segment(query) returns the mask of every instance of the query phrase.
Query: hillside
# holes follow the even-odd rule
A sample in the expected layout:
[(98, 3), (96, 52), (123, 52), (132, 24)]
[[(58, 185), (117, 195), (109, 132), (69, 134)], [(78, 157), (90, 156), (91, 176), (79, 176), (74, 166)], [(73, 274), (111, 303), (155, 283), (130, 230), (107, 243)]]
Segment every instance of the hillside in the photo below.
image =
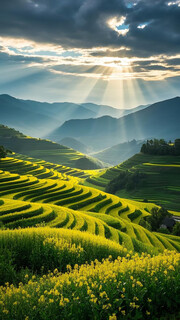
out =
[(53, 170), (53, 172), (57, 172), (61, 174), (64, 179), (66, 180), (70, 179), (66, 176), (71, 176), (71, 180), (72, 178), (73, 177), (78, 178), (74, 180), (80, 181), (79, 180), (79, 178), (84, 179), (91, 176), (93, 174), (95, 174), (101, 171), (103, 169), (88, 170), (84, 170), (76, 168), (73, 168), (58, 164), (56, 164), (39, 159), (35, 158), (29, 157), (25, 155), (15, 153), (15, 154), (11, 156), (14, 157), (14, 158), (22, 161), (21, 163), (28, 162), (30, 161), (33, 166), (36, 165), (39, 167), (43, 166), (44, 170), (47, 171), (44, 169), (48, 169), (51, 171), (52, 168)]
[(152, 137), (168, 139), (174, 139), (180, 135), (180, 128), (179, 124), (180, 118), (180, 97), (175, 98), (155, 103), (142, 110), (141, 110), (118, 119), (108, 116), (101, 117), (96, 119), (78, 120), (70, 120), (65, 122), (62, 126), (55, 130), (50, 135), (50, 137), (55, 139), (62, 138), (66, 136), (73, 137), (97, 150), (106, 148), (119, 143), (134, 140), (132, 139), (140, 140)]
[(86, 154), (89, 153), (88, 147), (87, 146), (76, 139), (68, 137), (66, 137), (61, 140), (57, 142), (60, 144), (68, 147)]
[[(1, 254), (0, 273), (0, 291), (1, 303), (4, 309), (0, 308), (0, 319), (8, 320), (38, 319), (40, 313), (42, 319), (56, 318), (60, 316), (64, 319), (85, 319), (89, 307), (88, 319), (100, 319), (95, 307), (99, 303), (101, 314), (101, 320), (108, 319), (115, 320), (114, 315), (109, 316), (104, 306), (113, 306), (110, 314), (116, 309), (124, 311), (134, 320), (134, 310), (140, 308), (139, 319), (146, 319), (147, 310), (151, 310), (149, 306), (153, 301), (152, 316), (159, 314), (161, 304), (169, 301), (168, 315), (174, 313), (178, 314), (176, 307), (179, 298), (178, 287), (180, 239), (176, 235), (153, 232), (140, 226), (141, 218), (150, 217), (154, 209), (159, 213), (161, 209), (154, 204), (128, 200), (82, 185), (83, 179), (67, 174), (56, 170), (60, 166), (55, 166), (47, 169), (48, 163), (17, 159), (13, 157), (8, 157), (0, 160), (0, 250)], [(163, 291), (167, 292), (167, 285), (170, 298), (165, 295), (161, 296)]]
[(149, 215), (154, 205), (146, 203), (132, 202), (98, 190), (80, 185), (74, 179), (69, 176), (69, 180), (64, 176), (59, 175), (55, 172), (56, 177), (50, 175), (46, 168), (43, 172), (43, 166), (39, 167), (32, 165), (34, 163), (17, 160), (13, 158), (7, 158), (0, 161), (0, 190), (1, 204), (0, 209), (3, 213), (0, 220), (3, 225), (9, 228), (35, 226), (40, 223), (44, 222), (47, 226), (68, 228), (83, 231), (87, 231), (93, 234), (102, 236), (106, 238), (121, 244), (123, 242), (128, 249), (141, 251), (144, 250), (148, 252), (154, 248), (154, 243), (159, 250), (165, 248), (177, 248), (176, 237), (169, 239), (165, 235), (152, 233), (146, 229), (138, 225), (141, 218)]
[(180, 156), (165, 156), (151, 155), (139, 153), (135, 155), (126, 161), (121, 164), (117, 166), (110, 168), (87, 179), (87, 183), (91, 185), (91, 186), (96, 185), (99, 189), (99, 185), (104, 191), (110, 181), (111, 181), (116, 177), (122, 172), (128, 172), (132, 174), (136, 172), (140, 172), (144, 175), (143, 184), (129, 190), (125, 186), (116, 192), (118, 196), (141, 201), (145, 200), (146, 201), (152, 202), (165, 207), (170, 210), (180, 211), (180, 187), (179, 183), (180, 171)]
[(133, 140), (132, 141), (119, 144), (116, 145), (99, 152), (93, 153), (92, 152), (92, 156), (100, 160), (110, 164), (112, 165), (116, 165), (126, 160), (135, 154), (139, 152), (143, 141), (139, 141)]
[(99, 160), (89, 157), (84, 154), (62, 145), (46, 140), (42, 139), (38, 139), (26, 136), (18, 131), (3, 125), (0, 125), (0, 145), (2, 145), (16, 153), (20, 153), (50, 162), (54, 162), (54, 163), (76, 168), (83, 169), (97, 169), (102, 168), (103, 164)]

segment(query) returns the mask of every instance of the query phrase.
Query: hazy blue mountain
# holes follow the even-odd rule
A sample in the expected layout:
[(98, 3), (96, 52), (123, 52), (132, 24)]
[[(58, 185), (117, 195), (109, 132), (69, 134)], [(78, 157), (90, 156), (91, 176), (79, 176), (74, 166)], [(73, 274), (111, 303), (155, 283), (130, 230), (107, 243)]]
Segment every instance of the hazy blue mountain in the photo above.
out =
[(139, 153), (142, 145), (143, 141), (139, 141), (133, 140), (132, 141), (118, 144), (113, 146), (109, 148), (107, 148), (99, 152), (93, 153), (92, 152), (92, 156), (111, 165), (116, 165), (126, 160), (134, 155), (134, 154)]
[(122, 110), (118, 109), (108, 106), (97, 105), (92, 103), (78, 104), (67, 102), (54, 102), (56, 103), (39, 102), (31, 100), (27, 100), (17, 99), (3, 93), (0, 97), (0, 122), (2, 123), (20, 130), (29, 135), (40, 137), (42, 137), (53, 130), (61, 125), (66, 121), (72, 119), (83, 119), (96, 118), (105, 115), (111, 115), (115, 117), (120, 117), (126, 112), (132, 112), (136, 109)]
[(97, 117), (97, 112), (92, 111), (87, 108), (77, 104), (68, 102), (53, 103), (41, 102), (34, 101), (30, 100), (27, 100), (23, 102), (25, 102), (30, 110), (39, 110), (43, 113), (50, 116), (56, 117), (60, 123), (62, 123), (67, 120), (72, 119), (79, 119), (92, 118)]
[(14, 98), (8, 95), (0, 95), (0, 123), (10, 126), (22, 131), (28, 135), (38, 135), (40, 131), (42, 135), (44, 132), (45, 134), (47, 126), (51, 128), (55, 127), (57, 123), (58, 123), (56, 119), (41, 112), (41, 110), (35, 109), (29, 109), (24, 101), (19, 99)]
[(118, 118), (122, 116), (146, 107), (147, 106), (139, 106), (135, 108), (129, 109), (118, 109), (110, 106), (94, 104), (95, 103), (87, 103), (79, 104), (68, 102), (57, 102), (51, 103), (43, 102), (39, 102), (31, 100), (19, 100), (24, 102), (29, 111), (37, 111), (48, 116), (55, 117), (59, 121), (59, 125), (64, 123), (66, 121), (72, 119), (81, 119), (96, 118), (101, 116), (108, 115)]
[(98, 117), (105, 116), (103, 115), (108, 115), (112, 117), (118, 118), (136, 111), (141, 110), (149, 106), (147, 105), (141, 105), (134, 108), (128, 109), (121, 109), (115, 108), (105, 105), (99, 105), (92, 103), (83, 103), (81, 105), (92, 111), (97, 113)]
[(180, 136), (180, 97), (175, 98), (155, 103), (149, 106), (144, 109), (130, 114), (120, 118), (119, 119), (108, 116), (104, 116), (96, 119), (74, 120), (67, 121), (60, 127), (52, 132), (51, 139), (56, 140), (67, 136), (72, 137), (97, 150), (103, 149), (122, 142), (129, 141), (134, 139), (141, 140), (152, 137), (170, 139), (174, 139)]
[(80, 105), (96, 113), (96, 117), (105, 116), (103, 115), (108, 115), (113, 117), (117, 117), (118, 118), (123, 115), (125, 110), (123, 109), (119, 109), (105, 105), (99, 105), (92, 103), (84, 103)]
[(60, 144), (76, 150), (86, 154), (89, 153), (88, 147), (85, 147), (87, 146), (76, 139), (70, 137), (66, 137), (61, 140), (57, 142)]

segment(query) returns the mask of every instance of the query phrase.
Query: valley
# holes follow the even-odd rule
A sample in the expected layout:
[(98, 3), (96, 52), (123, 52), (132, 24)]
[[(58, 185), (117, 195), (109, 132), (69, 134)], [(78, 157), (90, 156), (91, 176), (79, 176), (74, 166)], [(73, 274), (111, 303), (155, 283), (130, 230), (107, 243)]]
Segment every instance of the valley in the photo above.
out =
[[(180, 155), (172, 148), (179, 147), (179, 139), (169, 142), (162, 140), (132, 140), (88, 155), (69, 147), (50, 140), (30, 137), (19, 131), (0, 124), (0, 142), (5, 148), (0, 147), (0, 293), (2, 301), (2, 309), (0, 304), (0, 316), (2, 320), (33, 320), (40, 319), (44, 320), (57, 319), (61, 315), (62, 319), (112, 319), (116, 319), (114, 312), (125, 319), (154, 319), (158, 315), (160, 319), (166, 319), (166, 314), (175, 320), (178, 315), (177, 301), (178, 295), (180, 238), (179, 233), (180, 204), (179, 200), (180, 184)], [(163, 303), (170, 303), (167, 312), (159, 311), (159, 304), (153, 299), (157, 295), (160, 302), (161, 292), (166, 290), (167, 284), (177, 294), (175, 301), (170, 288), (168, 297), (164, 294)], [(74, 138), (62, 139), (58, 141), (88, 149), (89, 145), (81, 143)], [(156, 282), (160, 283), (158, 292)]]

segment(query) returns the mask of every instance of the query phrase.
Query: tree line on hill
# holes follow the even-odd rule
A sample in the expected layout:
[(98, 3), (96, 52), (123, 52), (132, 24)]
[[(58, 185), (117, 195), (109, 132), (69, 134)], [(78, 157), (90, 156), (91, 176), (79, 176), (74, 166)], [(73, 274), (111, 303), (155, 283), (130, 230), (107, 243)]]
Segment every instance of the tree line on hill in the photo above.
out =
[(173, 144), (171, 141), (167, 142), (163, 139), (150, 139), (152, 140), (147, 140), (147, 142), (143, 144), (141, 148), (141, 152), (145, 154), (160, 155), (180, 155), (180, 139), (176, 139)]
[(12, 151), (4, 148), (4, 146), (0, 146), (0, 159), (3, 158), (5, 158), (8, 154), (12, 154)]
[(113, 179), (107, 184), (106, 189), (105, 191), (112, 194), (115, 194), (118, 190), (125, 189), (128, 191), (133, 190), (139, 187), (143, 187), (145, 183), (146, 179), (145, 180), (146, 176), (145, 174), (140, 172), (137, 169), (135, 172), (131, 172), (127, 170), (128, 171), (121, 171), (119, 175)]

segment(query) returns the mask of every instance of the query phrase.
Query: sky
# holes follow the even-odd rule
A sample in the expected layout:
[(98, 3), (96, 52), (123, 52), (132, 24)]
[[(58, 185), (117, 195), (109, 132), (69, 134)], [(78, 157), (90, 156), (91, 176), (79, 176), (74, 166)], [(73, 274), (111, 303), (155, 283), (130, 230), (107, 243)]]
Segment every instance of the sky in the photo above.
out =
[(19, 98), (51, 102), (58, 101), (66, 101), (79, 103), (90, 102), (109, 105), (119, 108), (131, 108), (141, 104), (147, 104), (177, 96), (180, 96), (180, 0), (71, 0), (0, 0), (0, 94), (6, 93)]

